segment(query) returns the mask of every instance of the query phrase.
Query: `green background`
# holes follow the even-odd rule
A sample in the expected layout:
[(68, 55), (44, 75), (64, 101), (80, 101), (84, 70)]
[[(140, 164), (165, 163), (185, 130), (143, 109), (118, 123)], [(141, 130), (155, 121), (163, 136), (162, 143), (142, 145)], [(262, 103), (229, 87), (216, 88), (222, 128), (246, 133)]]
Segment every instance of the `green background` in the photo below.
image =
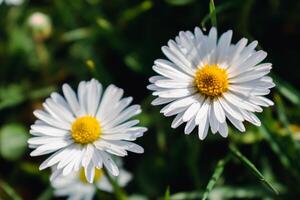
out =
[[(30, 0), (19, 6), (0, 5), (0, 172), (0, 200), (37, 199), (41, 200), (52, 199), (52, 192), (48, 179), (50, 170), (38, 171), (38, 166), (47, 156), (30, 158), (26, 141), (29, 136), (29, 128), (35, 119), (31, 111), (40, 107), (44, 99), (53, 91), (61, 91), (61, 85), (67, 82), (75, 88), (80, 81), (95, 77), (105, 86), (112, 83), (125, 90), (125, 96), (134, 96), (134, 102), (142, 105), (143, 113), (139, 115), (142, 125), (150, 128), (145, 136), (135, 141), (146, 149), (143, 155), (130, 154), (123, 159), (125, 168), (133, 174), (134, 178), (125, 189), (130, 199), (200, 199), (207, 187), (210, 199), (297, 199), (300, 195), (300, 145), (298, 140), (300, 135), (299, 119), (300, 115), (299, 74), (299, 54), (300, 0), (237, 0), (215, 1), (217, 21), (219, 35), (229, 29), (233, 30), (233, 41), (237, 42), (242, 37), (259, 41), (260, 48), (269, 53), (266, 61), (273, 63), (272, 76), (277, 85), (269, 97), (275, 101), (275, 106), (265, 109), (263, 113), (258, 115), (262, 121), (262, 126), (258, 128), (246, 123), (247, 133), (240, 133), (234, 129), (230, 130), (229, 138), (225, 139), (211, 133), (205, 141), (199, 141), (195, 130), (190, 136), (183, 135), (183, 125), (175, 130), (170, 128), (172, 118), (166, 118), (159, 113), (160, 108), (149, 105), (152, 99), (151, 92), (146, 89), (149, 77), (154, 74), (152, 66), (155, 59), (164, 58), (160, 48), (182, 30), (193, 30), (196, 25), (210, 30), (209, 0), (203, 0), (73, 0)], [(34, 40), (27, 22), (29, 16), (36, 11), (42, 12), (48, 15), (52, 22), (52, 34), (45, 40)], [(115, 195), (100, 192), (95, 199), (115, 199)], [(269, 188), (268, 183), (278, 191), (278, 196)], [(87, 64), (87, 60), (94, 61), (95, 68)], [(245, 157), (249, 159), (256, 167), (252, 166)], [(241, 156), (235, 148), (239, 149)]]

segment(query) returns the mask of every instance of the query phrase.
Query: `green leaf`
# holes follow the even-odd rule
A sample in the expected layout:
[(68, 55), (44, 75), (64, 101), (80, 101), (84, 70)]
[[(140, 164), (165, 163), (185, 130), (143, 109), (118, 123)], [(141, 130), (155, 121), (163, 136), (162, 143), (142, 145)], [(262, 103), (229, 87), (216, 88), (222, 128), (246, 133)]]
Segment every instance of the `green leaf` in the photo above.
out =
[(127, 66), (132, 70), (136, 72), (142, 72), (143, 70), (142, 65), (139, 60), (138, 55), (133, 53), (134, 54), (130, 54), (126, 55), (125, 60), (124, 60)]
[(165, 192), (164, 199), (165, 200), (170, 200), (170, 190), (169, 186), (168, 186)]
[(259, 132), (263, 135), (266, 140), (270, 145), (271, 148), (278, 157), (280, 161), (283, 165), (286, 168), (290, 170), (291, 174), (293, 174), (295, 177), (300, 178), (298, 168), (298, 160), (294, 161), (287, 151), (286, 145), (282, 144), (281, 145), (282, 141), (280, 138), (278, 140), (278, 135), (273, 133), (272, 131), (268, 131), (266, 127), (263, 125), (262, 124), (259, 128)]
[(141, 3), (133, 7), (128, 9), (123, 12), (120, 18), (124, 24), (124, 22), (126, 22), (130, 21), (134, 19), (144, 12), (150, 10), (153, 6), (153, 2), (149, 0), (146, 0)]
[(203, 195), (202, 200), (206, 200), (208, 197), (210, 193), (216, 184), (221, 175), (228, 160), (227, 158), (220, 160), (217, 164), (213, 173), (213, 174), (206, 187), (206, 189)]
[(247, 168), (251, 170), (254, 175), (258, 177), (261, 182), (263, 183), (269, 188), (276, 194), (278, 194), (278, 192), (276, 188), (268, 181), (265, 178), (252, 162), (241, 153), (235, 146), (231, 145), (230, 144), (229, 148), (232, 154), (240, 160)]
[(0, 153), (2, 157), (8, 160), (17, 160), (22, 156), (26, 149), (28, 136), (26, 128), (22, 125), (12, 123), (14, 124), (8, 124), (2, 127), (0, 131)]
[(0, 90), (0, 110), (6, 108), (10, 107), (15, 106), (21, 103), (25, 100), (24, 92), (24, 88), (21, 85), (13, 84), (6, 87), (1, 87)]
[(7, 195), (13, 200), (22, 200), (22, 199), (11, 186), (3, 181), (0, 180), (0, 186)]
[(300, 93), (297, 89), (287, 82), (284, 81), (280, 79), (280, 78), (273, 74), (272, 77), (273, 78), (279, 92), (286, 98), (293, 103), (299, 106), (300, 106)]
[(217, 22), (216, 13), (216, 9), (214, 4), (214, 0), (210, 0), (209, 8), (210, 12), (211, 25), (215, 27), (217, 27)]
[(177, 6), (181, 6), (189, 4), (195, 1), (196, 0), (166, 0), (166, 2), (172, 5)]

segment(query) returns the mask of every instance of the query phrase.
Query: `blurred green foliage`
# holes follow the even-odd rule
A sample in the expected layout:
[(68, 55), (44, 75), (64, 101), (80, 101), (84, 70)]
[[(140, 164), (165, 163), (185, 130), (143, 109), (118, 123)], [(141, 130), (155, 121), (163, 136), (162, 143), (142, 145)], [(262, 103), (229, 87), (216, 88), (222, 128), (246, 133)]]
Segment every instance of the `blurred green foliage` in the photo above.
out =
[[(0, 199), (27, 200), (37, 199), (42, 200), (53, 199), (48, 179), (49, 171), (38, 172), (38, 166), (44, 158), (30, 158), (26, 142), (29, 127), (35, 120), (32, 114), (33, 110), (41, 107), (42, 102), (51, 92), (56, 90), (60, 92), (62, 83), (67, 82), (75, 87), (80, 80), (87, 80), (94, 77), (106, 86), (111, 83), (124, 88), (126, 96), (133, 96), (135, 102), (142, 105), (143, 112), (139, 117), (143, 125), (149, 127), (149, 131), (137, 142), (145, 147), (145, 155), (130, 155), (124, 159), (125, 168), (133, 173), (134, 179), (125, 189), (130, 199), (169, 199), (173, 200), (200, 199), (204, 196), (214, 200), (229, 199), (298, 199), (300, 195), (299, 187), (300, 179), (300, 144), (296, 136), (300, 131), (300, 97), (298, 76), (300, 72), (298, 65), (299, 50), (300, 2), (296, 0), (238, 0), (214, 1), (215, 10), (209, 0), (96, 0), (27, 0), (19, 6), (0, 4), (0, 156)], [(261, 48), (268, 52), (268, 61), (273, 63), (273, 78), (277, 85), (270, 96), (277, 105), (267, 109), (259, 116), (264, 124), (259, 128), (247, 124), (247, 132), (243, 134), (231, 129), (229, 138), (225, 139), (211, 134), (206, 141), (199, 141), (196, 133), (185, 137), (182, 126), (176, 130), (170, 129), (171, 119), (163, 117), (158, 108), (150, 105), (152, 98), (146, 87), (149, 78), (153, 73), (151, 68), (155, 59), (164, 57), (159, 49), (182, 30), (193, 30), (196, 25), (206, 29), (210, 29), (211, 11), (216, 15), (216, 23), (220, 33), (230, 29), (234, 30), (234, 42), (243, 37), (258, 40)], [(28, 23), (29, 16), (36, 11), (47, 14), (52, 22), (52, 34), (42, 39), (34, 37)], [(247, 166), (254, 165), (260, 180), (265, 179), (279, 192), (278, 196), (268, 188), (261, 185), (253, 172), (242, 165), (245, 161)], [(114, 195), (100, 193), (94, 198), (115, 199)], [(241, 154), (233, 154), (228, 145), (234, 145)], [(228, 157), (225, 165), (222, 160)]]

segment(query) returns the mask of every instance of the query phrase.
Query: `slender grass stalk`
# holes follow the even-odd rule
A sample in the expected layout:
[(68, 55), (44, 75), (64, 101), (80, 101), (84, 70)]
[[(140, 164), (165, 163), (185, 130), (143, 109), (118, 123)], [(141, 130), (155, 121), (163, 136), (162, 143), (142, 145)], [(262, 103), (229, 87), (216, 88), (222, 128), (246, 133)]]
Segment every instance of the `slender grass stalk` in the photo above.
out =
[(215, 27), (217, 27), (217, 21), (216, 14), (216, 10), (214, 2), (214, 0), (210, 0), (209, 8), (210, 12), (211, 25)]
[(22, 199), (12, 187), (5, 182), (1, 180), (0, 181), (0, 186), (7, 195), (13, 200), (22, 200)]
[(165, 192), (164, 199), (165, 200), (170, 200), (170, 187), (168, 186)]
[(231, 145), (230, 143), (229, 148), (232, 154), (242, 162), (255, 176), (259, 178), (259, 180), (276, 194), (279, 194), (276, 188), (268, 181), (265, 178), (262, 174), (251, 161), (247, 158), (232, 144)]
[(210, 193), (216, 184), (218, 180), (221, 176), (227, 162), (229, 161), (230, 157), (227, 156), (219, 161), (218, 162), (216, 166), (212, 176), (209, 181), (207, 185), (204, 193), (202, 197), (202, 200), (206, 200), (208, 197)]

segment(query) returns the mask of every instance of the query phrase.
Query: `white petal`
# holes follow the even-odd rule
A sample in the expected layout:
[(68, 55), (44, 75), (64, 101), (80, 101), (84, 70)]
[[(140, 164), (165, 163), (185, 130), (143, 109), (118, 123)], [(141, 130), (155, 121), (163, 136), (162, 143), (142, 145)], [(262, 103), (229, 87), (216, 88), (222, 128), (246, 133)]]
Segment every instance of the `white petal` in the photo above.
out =
[(64, 84), (62, 88), (63, 90), (64, 95), (71, 109), (76, 116), (80, 116), (82, 111), (81, 110), (80, 106), (78, 102), (77, 97), (75, 93), (71, 87), (67, 84)]

